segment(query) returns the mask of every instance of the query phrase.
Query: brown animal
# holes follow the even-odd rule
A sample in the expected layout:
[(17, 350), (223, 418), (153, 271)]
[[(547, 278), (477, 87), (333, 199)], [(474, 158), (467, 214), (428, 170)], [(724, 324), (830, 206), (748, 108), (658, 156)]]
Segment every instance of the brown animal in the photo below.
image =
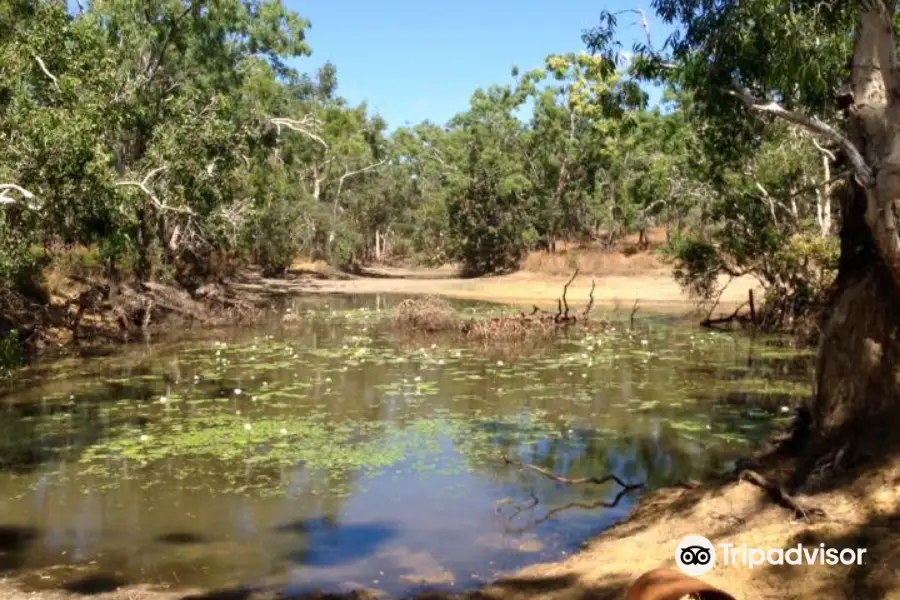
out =
[(733, 596), (698, 579), (675, 570), (661, 568), (646, 572), (633, 583), (628, 589), (625, 596), (625, 600), (679, 600), (688, 596), (703, 600), (736, 600)]

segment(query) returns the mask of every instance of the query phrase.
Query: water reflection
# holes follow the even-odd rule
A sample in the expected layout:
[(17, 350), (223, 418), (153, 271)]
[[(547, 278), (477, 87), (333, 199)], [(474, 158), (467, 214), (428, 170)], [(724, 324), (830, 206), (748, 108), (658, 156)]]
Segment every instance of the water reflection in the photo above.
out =
[(359, 584), (401, 594), (423, 584), (463, 588), (534, 561), (554, 558), (625, 515), (634, 502), (630, 496), (613, 508), (584, 509), (616, 498), (618, 486), (565, 485), (502, 461), (509, 456), (573, 478), (612, 474), (653, 488), (719, 470), (767, 434), (784, 409), (808, 388), (809, 359), (738, 338), (677, 328), (658, 320), (642, 322), (637, 329), (543, 346), (510, 361), (462, 348), (397, 345), (378, 328), (379, 307), (389, 308), (394, 299), (354, 299), (343, 297), (319, 314), (322, 300), (295, 300), (289, 308), (303, 317), (287, 324), (277, 316), (259, 330), (206, 332), (204, 339), (181, 340), (102, 358), (59, 361), (36, 366), (1, 398), (0, 416), (0, 570), (40, 585), (105, 585), (114, 580), (211, 587), (270, 582), (301, 589)]

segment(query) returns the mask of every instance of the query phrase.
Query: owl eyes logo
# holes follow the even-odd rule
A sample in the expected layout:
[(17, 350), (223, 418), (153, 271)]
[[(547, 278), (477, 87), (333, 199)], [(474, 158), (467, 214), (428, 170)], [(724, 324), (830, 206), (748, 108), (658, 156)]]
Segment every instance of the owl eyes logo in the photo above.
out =
[(675, 551), (675, 559), (678, 566), (683, 573), (693, 576), (703, 575), (712, 569), (716, 561), (714, 545), (706, 537), (695, 535), (689, 535), (679, 543)]
[(699, 546), (689, 546), (681, 550), (680, 559), (686, 565), (706, 565), (711, 559), (711, 554), (709, 549)]

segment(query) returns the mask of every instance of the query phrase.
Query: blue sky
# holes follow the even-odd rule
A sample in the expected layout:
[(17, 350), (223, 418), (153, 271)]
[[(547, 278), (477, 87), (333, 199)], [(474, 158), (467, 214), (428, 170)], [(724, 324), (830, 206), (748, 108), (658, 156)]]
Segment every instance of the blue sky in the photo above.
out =
[[(362, 0), (284, 0), (288, 6), (312, 22), (307, 38), (314, 54), (293, 64), (304, 72), (313, 72), (328, 60), (337, 66), (339, 94), (355, 104), (365, 101), (386, 120), (391, 128), (428, 119), (442, 124), (456, 113), (465, 110), (474, 89), (511, 81), (510, 70), (514, 64), (524, 70), (541, 66), (546, 55), (582, 50), (581, 31), (597, 23), (602, 10), (648, 9), (650, 1), (626, 0), (386, 0), (379, 2)], [(633, 41), (645, 39), (636, 14), (629, 13), (618, 16), (621, 40), (629, 47)], [(648, 15), (653, 45), (660, 48), (672, 30), (648, 10)]]

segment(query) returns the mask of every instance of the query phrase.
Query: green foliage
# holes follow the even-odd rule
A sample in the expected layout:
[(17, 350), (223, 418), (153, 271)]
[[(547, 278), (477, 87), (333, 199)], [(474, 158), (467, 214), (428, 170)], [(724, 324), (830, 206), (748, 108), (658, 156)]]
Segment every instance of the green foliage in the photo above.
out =
[(25, 363), (25, 355), (18, 338), (18, 334), (15, 330), (11, 330), (4, 336), (0, 336), (0, 379), (10, 378), (12, 369), (21, 366)]
[(275, 199), (262, 206), (255, 226), (250, 231), (255, 243), (256, 259), (266, 276), (279, 276), (284, 274), (307, 241), (302, 238), (303, 230), (295, 225), (302, 218), (303, 206), (283, 199)]
[(678, 236), (670, 241), (662, 250), (662, 255), (675, 263), (674, 276), (677, 282), (687, 289), (692, 296), (702, 298), (711, 298), (718, 289), (718, 276), (723, 267), (722, 258), (715, 246), (710, 243), (688, 236)]
[[(819, 309), (835, 276), (837, 248), (834, 223), (838, 220), (835, 152), (800, 127), (783, 121), (771, 124), (753, 114), (735, 92), (773, 100), (794, 111), (811, 113), (839, 130), (843, 125), (834, 96), (846, 81), (857, 10), (855, 3), (784, 2), (780, 0), (730, 0), (714, 3), (697, 0), (657, 0), (652, 4), (660, 17), (679, 26), (664, 50), (636, 43), (629, 69), (633, 76), (671, 85), (681, 113), (694, 134), (686, 139), (700, 157), (686, 173), (705, 192), (698, 221), (669, 245), (665, 254), (675, 262), (677, 279), (690, 291), (706, 299), (716, 295), (722, 276), (752, 275), (765, 285), (767, 298), (768, 326), (780, 328)], [(586, 32), (584, 39), (591, 49), (610, 62), (621, 58), (622, 46), (616, 39), (616, 16), (608, 13), (597, 27)]]
[[(787, 104), (805, 107), (838, 126), (830, 97), (845, 75), (852, 11), (842, 4), (829, 9), (774, 0), (728, 1), (710, 5), (699, 0), (656, 0), (657, 13), (684, 26), (664, 52), (639, 43), (627, 62), (615, 37), (616, 16), (609, 14), (583, 37), (589, 51), (550, 55), (537, 69), (512, 71), (512, 82), (475, 91), (468, 108), (443, 126), (425, 122), (388, 132), (386, 123), (365, 105), (353, 106), (338, 95), (338, 70), (328, 62), (315, 73), (301, 74), (286, 66), (288, 59), (309, 55), (305, 20), (277, 0), (223, 0), (202, 8), (176, 0), (98, 0), (72, 15), (63, 4), (24, 0), (0, 7), (0, 185), (12, 182), (26, 191), (0, 189), (0, 285), (36, 279), (33, 245), (97, 246), (105, 268), (130, 269), (138, 279), (209, 274), (221, 256), (256, 260), (268, 275), (282, 274), (298, 253), (337, 264), (406, 259), (430, 265), (457, 260), (471, 275), (513, 270), (526, 252), (565, 241), (588, 241), (612, 246), (625, 235), (664, 225), (673, 241), (666, 254), (676, 262), (676, 278), (700, 297), (711, 298), (724, 275), (747, 274), (759, 277), (776, 298), (819, 295), (833, 275), (833, 226), (838, 214), (828, 201), (837, 190), (824, 185), (823, 151), (810, 137), (788, 126), (772, 127), (752, 117), (729, 91), (734, 78), (753, 92), (767, 91)], [(665, 86), (665, 106), (650, 110), (640, 84), (648, 78)]]

